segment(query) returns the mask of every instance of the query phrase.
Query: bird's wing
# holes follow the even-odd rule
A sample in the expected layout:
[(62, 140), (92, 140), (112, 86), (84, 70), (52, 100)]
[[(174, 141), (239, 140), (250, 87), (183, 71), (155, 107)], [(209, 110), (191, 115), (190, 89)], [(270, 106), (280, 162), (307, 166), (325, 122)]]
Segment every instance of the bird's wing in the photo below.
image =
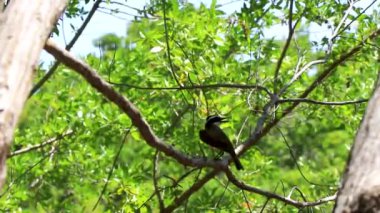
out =
[(209, 127), (206, 132), (210, 140), (212, 140), (215, 145), (212, 146), (219, 148), (220, 148), (225, 151), (230, 152), (234, 150), (232, 144), (229, 139), (227, 135), (224, 133), (222, 129), (217, 126), (213, 125), (214, 126)]
[(226, 135), (222, 129), (217, 126), (214, 125), (207, 130), (209, 131), (207, 131), (211, 138), (218, 139), (216, 140), (221, 140), (221, 142), (226, 143), (231, 143), (227, 135)]
[(218, 145), (217, 141), (216, 141), (211, 137), (209, 135), (207, 132), (208, 131), (202, 130), (200, 130), (199, 133), (200, 139), (205, 143), (209, 145), (215, 147), (219, 147), (216, 145)]

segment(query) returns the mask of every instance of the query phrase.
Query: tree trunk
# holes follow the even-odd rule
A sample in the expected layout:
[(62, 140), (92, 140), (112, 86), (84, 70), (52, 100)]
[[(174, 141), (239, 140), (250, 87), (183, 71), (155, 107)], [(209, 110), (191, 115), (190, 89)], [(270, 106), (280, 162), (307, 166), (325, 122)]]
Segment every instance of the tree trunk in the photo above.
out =
[(339, 192), (334, 212), (380, 212), (380, 89), (378, 86), (376, 90), (368, 105), (368, 106), (355, 140), (354, 146), (352, 148), (349, 159), (344, 176), (342, 186)]
[(32, 85), (32, 80), (33, 72), (38, 61), (43, 46), (61, 13), (64, 9), (67, 2), (66, 0), (37, 0), (33, 1), (17, 0), (11, 0), (3, 14), (0, 10), (0, 113), (0, 189), (4, 182), (6, 174), (6, 168), (5, 163), (9, 149), (13, 136), (14, 129), (17, 123), (19, 116), (22, 111), (24, 104)]

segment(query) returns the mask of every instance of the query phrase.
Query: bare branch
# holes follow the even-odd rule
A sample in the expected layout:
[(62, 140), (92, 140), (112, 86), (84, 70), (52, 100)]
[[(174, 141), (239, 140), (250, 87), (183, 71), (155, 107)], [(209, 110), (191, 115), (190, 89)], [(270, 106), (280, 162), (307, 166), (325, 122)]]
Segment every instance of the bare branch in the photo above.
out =
[(163, 17), (164, 21), (165, 37), (168, 61), (170, 66), (171, 72), (172, 75), (178, 86), (182, 87), (183, 86), (179, 81), (174, 70), (174, 68), (171, 57), (171, 52), (169, 40), (168, 29), (167, 25), (166, 8), (166, 1), (164, 0), (162, 0), (163, 8)]
[(225, 172), (227, 177), (229, 181), (231, 181), (234, 185), (243, 190), (249, 191), (266, 197), (271, 199), (275, 199), (283, 202), (289, 205), (290, 205), (294, 206), (298, 208), (302, 208), (316, 206), (321, 205), (328, 202), (335, 201), (336, 197), (336, 194), (331, 196), (325, 197), (313, 202), (302, 202), (294, 200), (289, 197), (284, 197), (280, 195), (267, 191), (251, 186), (247, 185), (241, 181), (237, 179), (236, 178), (228, 168)]
[(252, 211), (250, 203), (246, 195), (244, 190), (241, 190), (245, 201), (248, 209), (250, 213), (252, 213)]
[(153, 183), (156, 196), (157, 195), (160, 211), (161, 212), (163, 212), (164, 207), (165, 208), (163, 200), (159, 189), (158, 182), (157, 178), (158, 179), (157, 175), (158, 171), (159, 156), (160, 152), (157, 150), (156, 150), (153, 161)]
[(293, 6), (294, 0), (290, 0), (288, 19), (288, 36), (286, 41), (285, 46), (284, 46), (279, 59), (278, 59), (275, 70), (274, 81), (274, 85), (273, 83), (274, 88), (273, 89), (275, 94), (277, 91), (277, 86), (279, 71), (281, 67), (284, 57), (285, 59), (286, 54), (291, 42), (292, 38), (294, 34), (294, 30), (296, 27), (296, 23), (293, 28)]
[(114, 4), (124, 7), (134, 10), (139, 13), (143, 12), (143, 10), (138, 9), (138, 8), (127, 5), (127, 4), (115, 1), (109, 1), (110, 4)]
[[(168, 188), (174, 188), (180, 186), (180, 182), (186, 178), (189, 175), (193, 172), (199, 169), (197, 168), (195, 168), (191, 170), (182, 175), (178, 180), (175, 180), (175, 179), (165, 175), (162, 176), (165, 177), (173, 181), (172, 185), (170, 186), (165, 187), (157, 189), (160, 191), (162, 191)], [(139, 210), (144, 206), (146, 206), (146, 203), (152, 199), (156, 193), (156, 191), (154, 191), (149, 198), (137, 209)]]
[(137, 85), (128, 84), (122, 83), (108, 82), (111, 84), (117, 86), (125, 87), (143, 90), (187, 90), (208, 89), (228, 88), (237, 89), (255, 89), (265, 91), (270, 97), (272, 94), (267, 87), (257, 85), (238, 84), (226, 83), (220, 83), (216, 84), (198, 85), (186, 86), (176, 87), (145, 87)]
[(279, 132), (283, 139), (285, 144), (287, 147), (289, 151), (290, 155), (294, 162), (297, 168), (297, 169), (304, 180), (308, 183), (312, 185), (328, 187), (332, 187), (331, 185), (325, 184), (316, 183), (309, 180), (305, 175), (302, 170), (300, 165), (298, 163), (296, 157), (291, 148), (289, 144), (286, 139), (285, 135), (283, 133), (280, 128), (276, 128)]
[(343, 33), (347, 28), (351, 26), (351, 24), (355, 21), (369, 9), (377, 0), (373, 0), (365, 9), (354, 18), (347, 24), (342, 28), (342, 27), (344, 23), (347, 19), (349, 15), (349, 14), (353, 9), (354, 4), (358, 1), (347, 1), (350, 2), (349, 8), (346, 11), (344, 16), (340, 22), (337, 27), (334, 31), (329, 41), (327, 53), (328, 56), (332, 51), (332, 49), (333, 43), (337, 37)]
[(8, 157), (9, 158), (22, 154), (32, 151), (36, 149), (43, 148), (43, 147), (53, 143), (66, 137), (66, 136), (70, 136), (73, 135), (74, 131), (70, 130), (68, 130), (68, 131), (53, 138), (51, 138), (44, 142), (40, 144), (35, 145), (21, 149), (15, 151), (9, 154)]
[(29, 167), (27, 169), (14, 179), (8, 184), (7, 188), (2, 191), (2, 194), (0, 194), (0, 198), (1, 198), (15, 185), (18, 181), (22, 180), (22, 178), (32, 170), (39, 165), (44, 161), (49, 158), (52, 154), (58, 151), (58, 149), (53, 149), (47, 153), (38, 161)]
[(116, 18), (120, 20), (127, 21), (130, 19), (128, 18), (116, 15), (116, 13), (113, 13), (105, 10), (99, 9), (97, 11), (104, 14), (112, 16), (114, 18)]
[[(380, 35), (380, 28), (372, 33), (365, 39), (356, 46), (346, 53), (342, 55), (336, 60), (327, 67), (313, 82), (298, 98), (300, 99), (305, 98), (326, 78), (340, 65), (347, 60), (360, 51), (364, 45), (368, 40), (372, 40)], [(280, 117), (283, 117), (290, 113), (296, 107), (297, 107), (300, 102), (294, 102), (293, 105), (284, 110), (283, 115)], [(276, 124), (276, 123), (280, 120), (276, 118), (268, 127), (269, 127)]]
[(116, 166), (116, 164), (117, 162), (123, 147), (126, 141), (127, 137), (129, 134), (131, 130), (132, 126), (130, 126), (125, 132), (123, 137), (121, 141), (120, 140), (120, 145), (118, 151), (115, 156), (114, 159), (112, 166), (109, 172), (107, 177), (106, 182), (103, 187), (98, 199), (94, 206), (92, 210), (94, 211), (97, 207), (100, 202), (101, 199), (106, 190), (110, 179)]
[(331, 37), (329, 42), (332, 47), (332, 42), (334, 41), (338, 34), (338, 33), (346, 20), (347, 20), (349, 14), (353, 9), (354, 3), (356, 2), (352, 1), (347, 1), (349, 2), (349, 6), (347, 10), (346, 10), (344, 15), (342, 19), (340, 21), (338, 25), (335, 29)]
[(204, 183), (205, 184), (215, 176), (219, 173), (219, 170), (213, 170), (213, 171), (209, 173), (193, 185), (180, 196), (175, 198), (175, 199), (172, 204), (166, 207), (163, 212), (172, 212), (178, 207), (194, 193), (203, 187)]
[(144, 16), (143, 16), (129, 13), (118, 9), (114, 9), (106, 7), (100, 7), (98, 8), (102, 10), (100, 11), (106, 14), (111, 15), (115, 17), (117, 17), (113, 15), (117, 14), (120, 14), (134, 17), (141, 18), (149, 18)]
[(327, 62), (324, 60), (316, 60), (308, 63), (299, 70), (296, 69), (296, 71), (294, 75), (290, 81), (291, 82), (287, 83), (281, 90), (280, 89), (279, 96), (283, 94), (300, 76), (311, 67), (315, 65), (321, 64)]
[(289, 99), (279, 99), (277, 103), (293, 102), (304, 103), (309, 103), (321, 105), (348, 105), (353, 104), (364, 103), (368, 102), (368, 99), (361, 99), (353, 101), (348, 101), (334, 102), (330, 102), (318, 101), (305, 98), (291, 98)]
[(340, 35), (343, 32), (355, 21), (369, 9), (373, 4), (377, 2), (377, 0), (373, 0), (368, 6), (353, 19), (341, 30), (336, 34), (336, 37)]

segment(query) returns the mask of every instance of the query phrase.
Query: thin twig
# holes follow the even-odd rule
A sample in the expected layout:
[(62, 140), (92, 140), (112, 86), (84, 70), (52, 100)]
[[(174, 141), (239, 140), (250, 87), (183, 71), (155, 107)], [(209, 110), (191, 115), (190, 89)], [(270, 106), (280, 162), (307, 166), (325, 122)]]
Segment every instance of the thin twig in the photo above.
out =
[(287, 99), (282, 99), (278, 100), (278, 103), (294, 102), (301, 103), (310, 103), (320, 105), (335, 105), (339, 106), (340, 105), (348, 105), (355, 104), (364, 103), (368, 102), (368, 99), (362, 99), (351, 101), (332, 102), (318, 101), (310, 99), (304, 98), (291, 98)]
[(1, 195), (0, 193), (0, 198), (2, 198), (13, 186), (14, 185), (20, 180), (27, 174), (37, 166), (43, 162), (43, 161), (47, 159), (51, 156), (52, 152), (55, 152), (59, 150), (57, 149), (52, 149), (54, 150), (50, 151), (46, 154), (38, 161), (36, 163), (29, 167), (21, 174), (12, 181), (10, 183), (6, 189), (4, 190), (3, 191)]
[(300, 165), (298, 163), (294, 153), (293, 152), (289, 144), (286, 139), (285, 135), (283, 133), (280, 128), (276, 128), (279, 132), (283, 139), (285, 144), (286, 145), (293, 160), (297, 168), (297, 169), (304, 180), (308, 183), (312, 185), (327, 187), (332, 187), (332, 185), (316, 183), (311, 181), (306, 177), (301, 169)]
[(158, 172), (159, 154), (160, 152), (157, 150), (156, 150), (153, 161), (153, 181), (154, 189), (156, 196), (157, 196), (160, 210), (160, 212), (163, 212), (164, 208), (165, 208), (163, 200), (159, 189), (158, 182), (158, 175), (157, 177)]
[(125, 21), (130, 21), (130, 18), (126, 18), (121, 16), (116, 15), (116, 13), (109, 12), (101, 9), (98, 9), (97, 12), (103, 13), (103, 14), (112, 16), (114, 18)]
[(118, 14), (130, 16), (140, 18), (149, 18), (147, 17), (135, 14), (132, 14), (118, 9), (114, 9), (106, 7), (99, 7), (99, 8), (101, 11), (103, 13), (114, 16), (114, 14)]
[(274, 78), (274, 82), (273, 87), (274, 93), (277, 93), (277, 87), (279, 71), (281, 67), (283, 61), (286, 55), (288, 49), (290, 45), (292, 38), (292, 37), (294, 34), (294, 30), (296, 26), (297, 25), (292, 26), (293, 24), (293, 4), (294, 0), (290, 0), (288, 19), (288, 36), (282, 51), (280, 56), (278, 60), (276, 65)]
[(179, 87), (145, 87), (137, 85), (121, 83), (109, 82), (111, 84), (117, 86), (132, 88), (142, 90), (187, 90), (208, 89), (228, 88), (235, 89), (255, 89), (265, 91), (270, 97), (272, 94), (267, 87), (266, 87), (259, 85), (240, 84), (224, 83), (210, 84), (202, 85), (183, 86)]
[(290, 199), (292, 195), (294, 190), (298, 191), (304, 201), (307, 202), (307, 199), (306, 198), (300, 189), (296, 186), (292, 187), (292, 188), (287, 197), (288, 198)]
[(36, 149), (43, 148), (43, 147), (53, 143), (66, 137), (66, 136), (70, 136), (73, 135), (74, 131), (70, 130), (68, 130), (68, 131), (53, 138), (51, 138), (42, 143), (38, 144), (32, 146), (17, 150), (9, 154), (8, 157), (9, 158), (22, 154), (27, 153)]
[(126, 139), (129, 134), (131, 130), (132, 126), (130, 126), (126, 131), (121, 141), (120, 140), (120, 145), (117, 153), (114, 158), (114, 160), (111, 168), (109, 172), (108, 173), (107, 179), (105, 184), (104, 185), (100, 194), (97, 201), (94, 206), (92, 210), (94, 211), (97, 207), (100, 202), (101, 199), (106, 190), (110, 179), (112, 175), (117, 162), (120, 155), (122, 149), (126, 141)]
[(163, 175), (163, 177), (170, 179), (172, 181), (172, 185), (168, 187), (165, 188), (174, 188), (178, 186), (180, 186), (180, 182), (182, 181), (188, 176), (195, 171), (199, 169), (198, 168), (194, 168), (181, 175), (177, 180), (167, 175)]
[[(303, 99), (307, 97), (318, 85), (330, 75), (331, 75), (336, 68), (344, 62), (353, 56), (361, 50), (364, 45), (363, 45), (366, 41), (371, 40), (379, 36), (380, 34), (380, 28), (372, 33), (365, 39), (356, 46), (344, 54), (343, 54), (322, 72), (298, 98), (299, 99)], [(275, 125), (284, 117), (294, 110), (293, 109), (297, 107), (301, 102), (293, 102), (293, 104), (284, 110), (281, 116), (271, 121), (262, 131), (268, 131)]]
[(250, 213), (252, 213), (252, 209), (251, 209), (249, 201), (246, 195), (244, 190), (241, 190), (245, 201), (248, 209)]
[(115, 104), (125, 113), (129, 116), (134, 126), (136, 126), (142, 137), (147, 143), (147, 144), (156, 149), (173, 158), (183, 165), (198, 167), (202, 167), (206, 166), (215, 168), (220, 170), (228, 166), (226, 161), (214, 160), (188, 156), (164, 142), (156, 136), (152, 129), (132, 102), (131, 102), (125, 97), (120, 94), (98, 75), (96, 71), (81, 61), (77, 59), (65, 50), (61, 49), (54, 44), (54, 42), (49, 39), (45, 45), (45, 50), (47, 51), (63, 63), (77, 72), (85, 78), (89, 84), (101, 93), (109, 100)]
[(166, 47), (167, 52), (168, 60), (171, 71), (171, 73), (178, 86), (181, 87), (183, 86), (179, 81), (174, 70), (174, 68), (171, 57), (171, 52), (169, 40), (168, 29), (167, 25), (166, 8), (166, 1), (164, 0), (162, 0), (163, 10), (164, 27), (165, 33), (165, 38), (167, 49)]
[(347, 1), (350, 3), (348, 9), (346, 10), (344, 15), (338, 24), (338, 25), (335, 29), (330, 39), (331, 46), (333, 41), (334, 41), (338, 34), (338, 32), (343, 32), (339, 30), (341, 29), (339, 28), (341, 28), (348, 17), (349, 13), (353, 10), (353, 7), (355, 2), (353, 1)]
[[(160, 191), (166, 190), (166, 189), (170, 188), (174, 188), (178, 186), (180, 186), (181, 188), (180, 182), (186, 178), (189, 175), (193, 172), (199, 169), (197, 168), (195, 168), (191, 170), (182, 175), (178, 180), (174, 180), (174, 179), (165, 175), (162, 176), (165, 177), (169, 179), (173, 182), (171, 186), (164, 187), (157, 189)], [(156, 193), (156, 191), (154, 191), (145, 202), (141, 205), (139, 207), (137, 210), (139, 210), (144, 206), (146, 206), (146, 203), (150, 201), (154, 196)]]
[(135, 7), (133, 7), (123, 3), (115, 1), (109, 1), (110, 4), (115, 4), (123, 7), (127, 7), (126, 8), (134, 10), (139, 13), (143, 12), (145, 10), (141, 10)]
[(283, 87), (279, 93), (280, 94), (282, 94), (296, 81), (302, 74), (313, 66), (320, 64), (322, 64), (326, 62), (325, 60), (315, 60), (308, 63), (299, 70), (297, 70), (292, 78), (289, 83), (288, 83)]
[(219, 173), (219, 170), (213, 170), (213, 171), (207, 174), (207, 175), (200, 179), (187, 190), (178, 197), (176, 197), (172, 204), (166, 207), (164, 211), (165, 212), (171, 212), (173, 211), (192, 195), (194, 193), (199, 190), (199, 189), (216, 175)]
[(376, 3), (377, 0), (373, 0), (367, 7), (354, 18), (341, 30), (337, 33), (336, 32), (336, 37), (340, 35), (342, 33), (355, 21), (362, 15), (375, 3)]
[(165, 131), (163, 135), (166, 136), (172, 133), (174, 129), (178, 127), (178, 125), (181, 121), (182, 118), (188, 113), (190, 109), (194, 109), (194, 106), (192, 105), (186, 105), (185, 107), (181, 107), (180, 111), (175, 113), (177, 114), (172, 118), (171, 123), (171, 124)]
[[(271, 198), (267, 198), (265, 202), (260, 211), (260, 213), (263, 213), (267, 204), (268, 204)], [(279, 184), (278, 182), (274, 190), (273, 189), (273, 193), (276, 192), (277, 189), (279, 185)]]
[(223, 192), (219, 198), (217, 202), (214, 206), (215, 209), (217, 209), (224, 196), (229, 184), (229, 181), (227, 181), (227, 183), (224, 188)]
[(328, 202), (335, 201), (336, 197), (336, 195), (329, 196), (318, 200), (313, 202), (302, 202), (290, 199), (291, 198), (286, 197), (267, 191), (251, 186), (248, 185), (237, 179), (236, 178), (229, 169), (226, 169), (225, 172), (227, 177), (234, 185), (243, 190), (249, 191), (266, 197), (269, 198), (278, 200), (289, 205), (294, 206), (298, 208), (302, 208), (321, 205)]

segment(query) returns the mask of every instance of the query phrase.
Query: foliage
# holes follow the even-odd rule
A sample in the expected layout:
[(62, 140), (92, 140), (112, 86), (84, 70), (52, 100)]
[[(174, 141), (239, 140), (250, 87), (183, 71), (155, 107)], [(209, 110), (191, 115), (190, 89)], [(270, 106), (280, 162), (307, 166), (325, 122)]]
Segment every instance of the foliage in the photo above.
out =
[[(282, 61), (282, 53), (287, 40), (266, 37), (266, 31), (289, 20), (290, 1), (244, 1), (241, 11), (227, 16), (214, 0), (209, 8), (202, 4), (198, 7), (188, 3), (179, 3), (175, 0), (171, 0), (165, 5), (160, 1), (152, 1), (150, 11), (156, 17), (138, 19), (129, 26), (126, 38), (118, 38), (113, 35), (102, 36), (95, 43), (103, 47), (104, 55), (99, 58), (89, 54), (85, 59), (88, 64), (98, 70), (100, 74), (136, 105), (155, 132), (166, 142), (187, 155), (213, 158), (217, 153), (199, 141), (198, 132), (203, 126), (205, 116), (212, 114), (226, 115), (230, 121), (222, 127), (235, 143), (240, 144), (250, 137), (271, 97), (264, 90), (236, 88), (164, 89), (216, 84), (259, 85), (274, 93), (280, 91), (293, 77), (297, 67), (318, 59), (326, 59), (325, 63), (313, 66), (282, 94), (281, 99), (297, 98), (332, 64), (376, 29), (376, 12), (360, 14), (364, 9), (356, 6), (347, 20), (355, 20), (356, 27), (340, 28), (338, 36), (331, 41), (327, 35), (316, 39), (312, 37), (311, 26), (319, 25), (331, 30), (336, 29), (349, 7), (347, 3), (307, 1), (295, 1), (292, 11), (293, 26), (301, 17)], [(81, 212), (91, 211), (102, 191), (121, 143), (125, 143), (96, 212), (132, 211), (155, 212), (159, 206), (153, 183), (154, 160), (156, 151), (145, 143), (126, 115), (96, 92), (77, 74), (61, 65), (52, 79), (29, 100), (16, 133), (12, 151), (40, 143), (70, 130), (74, 134), (41, 149), (9, 158), (8, 184), (0, 196), (0, 207), (6, 211), (32, 211), (55, 212), (62, 210)], [(365, 109), (366, 103), (340, 106), (316, 105), (302, 102), (293, 112), (285, 117), (254, 146), (240, 157), (245, 169), (241, 173), (230, 167), (240, 180), (251, 185), (285, 196), (296, 186), (302, 193), (293, 192), (291, 198), (302, 201), (304, 195), (309, 202), (331, 195), (336, 192), (355, 133)], [(378, 67), (376, 48), (367, 43), (363, 49), (330, 73), (307, 98), (320, 101), (344, 101), (369, 98), (376, 81)], [(229, 211), (259, 211), (267, 201), (266, 197), (248, 192), (243, 192), (228, 182), (224, 175), (219, 175), (210, 181), (177, 209), (181, 211), (198, 212)], [(158, 164), (158, 182), (165, 206), (170, 204), (185, 191), (211, 170), (207, 168), (197, 169), (185, 176), (192, 168), (185, 167), (167, 156), (160, 154)], [(269, 212), (275, 211), (296, 212), (296, 208), (276, 200), (269, 200), (265, 208)], [(292, 102), (284, 102), (271, 109), (267, 123), (282, 117)], [(334, 206), (331, 202), (308, 209), (329, 211)], [(67, 11), (77, 11), (77, 3), (72, 3)], [(276, 81), (276, 68), (281, 60), (278, 77)], [(40, 78), (46, 71), (41, 68), (38, 72)]]

